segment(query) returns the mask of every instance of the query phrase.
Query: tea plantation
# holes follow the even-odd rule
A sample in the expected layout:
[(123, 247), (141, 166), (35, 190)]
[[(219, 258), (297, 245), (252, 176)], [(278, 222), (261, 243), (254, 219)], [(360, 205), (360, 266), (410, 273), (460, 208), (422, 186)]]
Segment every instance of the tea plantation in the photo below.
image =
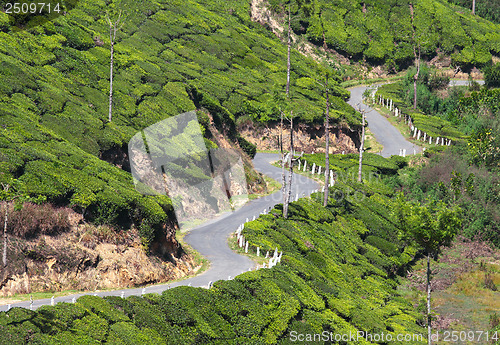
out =
[[(8, 16), (0, 11), (0, 178), (4, 183), (17, 178), (24, 194), (45, 196), (47, 201), (59, 205), (68, 205), (81, 212), (88, 221), (111, 224), (126, 228), (136, 224), (147, 244), (160, 231), (166, 220), (173, 217), (170, 199), (163, 197), (143, 197), (135, 191), (129, 171), (126, 142), (138, 131), (161, 120), (187, 111), (196, 110), (209, 147), (217, 147), (209, 129), (211, 122), (235, 148), (240, 148), (252, 157), (256, 148), (236, 132), (236, 121), (240, 116), (258, 121), (276, 121), (280, 116), (273, 92), (283, 93), (286, 80), (286, 47), (264, 28), (250, 20), (248, 1), (119, 1), (111, 2), (83, 0), (65, 15), (26, 30), (10, 25)], [(315, 80), (321, 78), (319, 64), (294, 51), (291, 92), (296, 113), (305, 124), (321, 121), (322, 111), (321, 91), (315, 85)], [(344, 101), (350, 94), (332, 80), (332, 107), (336, 109), (334, 122), (355, 128), (359, 127), (359, 116)], [(116, 21), (119, 11), (123, 11), (122, 26), (118, 32), (114, 49), (114, 72), (112, 121), (108, 123), (108, 109), (110, 54), (109, 27), (106, 16)], [(247, 165), (247, 178), (254, 180), (258, 178)]]
[[(417, 323), (420, 317), (409, 302), (400, 296), (396, 290), (398, 283), (397, 275), (403, 272), (414, 256), (415, 249), (404, 246), (396, 240), (398, 230), (391, 219), (392, 191), (377, 181), (367, 182), (363, 185), (345, 179), (332, 187), (327, 208), (322, 206), (322, 196), (314, 193), (311, 198), (302, 198), (290, 205), (289, 219), (283, 220), (280, 204), (268, 214), (246, 224), (243, 233), (252, 246), (258, 246), (262, 249), (283, 251), (282, 262), (276, 266), (245, 273), (227, 281), (217, 281), (211, 289), (180, 287), (169, 290), (160, 295), (153, 294), (128, 298), (83, 296), (73, 304), (62, 303), (52, 307), (43, 307), (35, 311), (16, 308), (0, 314), (0, 343), (22, 344), (27, 341), (34, 344), (98, 344), (103, 342), (122, 344), (293, 344), (292, 334), (316, 334), (326, 331), (332, 335), (362, 332), (392, 335), (396, 339), (397, 334), (418, 333), (426, 332)], [(353, 344), (371, 344), (362, 337), (356, 341), (339, 342)], [(325, 340), (306, 342), (310, 344), (323, 344)], [(419, 344), (424, 342), (414, 341), (409, 344)]]
[[(434, 139), (438, 137), (442, 138), (451, 139), (453, 143), (461, 142), (465, 142), (467, 136), (455, 127), (456, 125), (440, 117), (426, 114), (418, 109), (413, 109), (404, 98), (405, 89), (401, 82), (390, 84), (380, 86), (376, 93), (376, 97), (381, 96), (385, 99), (391, 99), (395, 107), (399, 109), (401, 113), (410, 117), (414, 126)], [(411, 132), (410, 127), (407, 132)]]
[[(324, 37), (329, 47), (349, 58), (378, 63), (386, 63), (389, 68), (403, 69), (412, 64), (414, 59), (413, 44), (420, 45), (422, 56), (432, 58), (439, 53), (450, 55), (453, 63), (466, 67), (483, 65), (491, 62), (492, 54), (500, 55), (500, 25), (488, 21), (478, 16), (473, 16), (469, 9), (453, 5), (446, 1), (425, 0), (413, 1), (386, 0), (380, 1), (361, 1), (347, 0), (334, 2), (325, 0), (301, 1), (290, 1), (293, 21), (293, 30), (322, 46)], [(271, 7), (277, 15), (287, 11), (289, 1), (284, 0), (270, 0)], [(413, 3), (414, 15), (413, 25), (415, 30), (414, 36), (409, 3)], [(488, 7), (487, 3), (495, 1), (478, 1), (481, 7)], [(494, 5), (496, 12), (498, 5)]]

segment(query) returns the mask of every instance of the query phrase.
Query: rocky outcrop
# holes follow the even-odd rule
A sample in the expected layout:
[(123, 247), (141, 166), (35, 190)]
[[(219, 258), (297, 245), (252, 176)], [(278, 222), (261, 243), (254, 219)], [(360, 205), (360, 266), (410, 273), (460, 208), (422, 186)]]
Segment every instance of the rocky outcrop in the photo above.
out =
[(106, 227), (96, 227), (84, 224), (80, 224), (68, 232), (55, 236), (42, 235), (34, 239), (27, 240), (11, 237), (8, 250), (9, 261), (7, 271), (3, 272), (3, 280), (0, 290), (0, 296), (46, 291), (53, 292), (67, 290), (93, 291), (102, 289), (134, 287), (148, 284), (165, 282), (183, 277), (197, 271), (193, 259), (182, 251), (179, 246), (173, 246), (172, 239), (156, 240), (151, 247), (152, 253), (146, 253), (137, 232), (133, 229), (119, 232)]
[[(312, 153), (325, 152), (324, 125), (310, 125), (300, 124), (294, 128), (294, 147), (296, 152)], [(256, 145), (259, 150), (279, 150), (279, 145), (280, 125), (269, 125), (265, 127), (256, 127), (250, 122), (239, 128), (240, 133), (250, 142)], [(330, 153), (337, 153), (346, 152), (344, 153), (356, 152), (356, 146), (359, 146), (357, 133), (344, 128), (331, 128), (330, 139)], [(290, 128), (284, 128), (283, 132), (285, 149), (288, 150), (290, 143)]]

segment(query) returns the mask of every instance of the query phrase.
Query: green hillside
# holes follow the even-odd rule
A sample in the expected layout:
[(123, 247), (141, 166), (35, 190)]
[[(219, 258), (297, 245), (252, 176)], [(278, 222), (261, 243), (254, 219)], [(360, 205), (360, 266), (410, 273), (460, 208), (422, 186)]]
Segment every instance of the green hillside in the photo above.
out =
[[(252, 253), (258, 245), (262, 251), (277, 249), (284, 252), (282, 260), (276, 267), (244, 273), (231, 280), (216, 282), (211, 289), (180, 287), (168, 290), (160, 295), (152, 294), (124, 299), (117, 297), (102, 298), (90, 296), (80, 297), (75, 304), (62, 303), (54, 307), (42, 307), (37, 312), (16, 308), (6, 313), (0, 313), (1, 342), (14, 345), (24, 343), (51, 344), (68, 343), (91, 344), (105, 342), (121, 344), (295, 344), (294, 337), (327, 333), (329, 343), (335, 343), (336, 336), (361, 334), (360, 339), (337, 343), (360, 344), (377, 343), (366, 339), (362, 334), (382, 334), (392, 338), (394, 344), (424, 344), (424, 338), (412, 339), (412, 334), (426, 333), (416, 322), (422, 317), (413, 310), (413, 305), (396, 291), (398, 272), (406, 272), (406, 268), (415, 253), (414, 248), (404, 246), (396, 240), (398, 229), (391, 217), (392, 192), (378, 181), (368, 182), (363, 185), (347, 180), (340, 181), (331, 189), (329, 205), (324, 209), (319, 193), (290, 204), (289, 220), (281, 218), (281, 206), (276, 207), (268, 214), (246, 224), (243, 233), (251, 244)], [(315, 338), (306, 344), (325, 344), (325, 338)], [(410, 341), (396, 341), (398, 335), (409, 335)], [(389, 160), (381, 158), (376, 165), (393, 164)]]
[[(413, 43), (420, 44), (422, 56), (432, 58), (439, 53), (450, 55), (454, 64), (469, 67), (473, 65), (480, 66), (491, 62), (492, 54), (500, 55), (500, 25), (492, 23), (478, 16), (474, 16), (462, 7), (454, 6), (444, 0), (421, 0), (411, 1), (405, 0), (363, 1), (353, 0), (331, 1), (325, 0), (301, 1), (269, 0), (270, 6), (276, 14), (283, 14), (290, 2), (291, 6), (293, 28), (295, 32), (322, 46), (324, 37), (328, 46), (349, 58), (357, 60), (365, 60), (372, 63), (386, 63), (389, 68), (400, 69), (412, 64), (414, 59)], [(410, 11), (410, 3), (414, 4), (414, 16), (415, 36), (414, 40)]]
[[(487, 0), (485, 1), (475, 1), (475, 14), (476, 14), (488, 20), (498, 23), (500, 23), (500, 2), (497, 0)], [(472, 11), (473, 0), (450, 0), (449, 2), (460, 6)]]
[[(211, 119), (219, 131), (236, 147), (240, 147), (251, 156), (256, 149), (236, 132), (236, 122), (241, 116), (258, 121), (273, 121), (280, 117), (274, 94), (283, 94), (286, 80), (286, 47), (263, 27), (250, 21), (248, 1), (115, 1), (110, 5), (103, 1), (79, 1), (76, 7), (65, 15), (25, 30), (9, 24), (9, 17), (0, 11), (0, 126), (0, 180), (7, 181), (11, 178), (18, 179), (25, 194), (45, 196), (48, 201), (61, 205), (71, 205), (91, 221), (129, 227), (132, 223), (140, 228), (145, 239), (150, 240), (167, 218), (172, 216), (170, 201), (164, 197), (143, 197), (134, 191), (127, 164), (127, 142), (136, 132), (161, 120), (188, 111), (197, 110), (206, 138), (214, 141), (209, 130)], [(291, 92), (296, 114), (306, 123), (322, 121), (322, 96), (314, 81), (321, 78), (318, 64), (294, 51)], [(110, 53), (109, 25), (106, 20), (106, 11), (114, 21), (123, 9), (123, 26), (118, 32), (115, 50), (113, 109), (112, 122), (108, 122), (108, 108)], [(359, 127), (359, 117), (344, 101), (349, 93), (332, 82), (334, 121), (353, 128)], [(214, 147), (216, 143), (207, 141), (208, 146)]]

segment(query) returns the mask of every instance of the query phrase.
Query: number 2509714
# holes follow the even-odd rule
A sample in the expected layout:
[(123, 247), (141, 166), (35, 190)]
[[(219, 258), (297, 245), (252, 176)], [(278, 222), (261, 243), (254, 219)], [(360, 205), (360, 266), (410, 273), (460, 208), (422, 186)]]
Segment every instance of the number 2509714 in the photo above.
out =
[(442, 334), (442, 341), (447, 342), (458, 342), (456, 341), (465, 342), (478, 342), (482, 343), (492, 341), (497, 341), (500, 339), (500, 335), (498, 331), (489, 332), (487, 331), (444, 331)]
[(42, 14), (61, 13), (61, 6), (59, 2), (53, 3), (35, 3), (37, 2), (29, 3), (25, 3), (9, 2), (4, 5), (4, 12), (7, 14)]

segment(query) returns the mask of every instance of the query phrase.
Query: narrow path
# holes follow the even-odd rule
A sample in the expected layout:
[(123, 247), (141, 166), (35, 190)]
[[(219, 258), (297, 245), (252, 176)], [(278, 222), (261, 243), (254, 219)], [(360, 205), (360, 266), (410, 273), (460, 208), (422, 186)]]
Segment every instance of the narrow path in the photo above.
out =
[[(54, 303), (63, 302), (71, 302), (79, 297), (84, 295), (111, 296), (118, 296), (127, 297), (133, 295), (140, 295), (144, 293), (159, 293), (171, 287), (182, 286), (207, 287), (211, 282), (236, 276), (254, 267), (254, 263), (247, 257), (234, 252), (227, 246), (227, 240), (230, 234), (236, 231), (239, 225), (245, 222), (247, 218), (251, 221), (254, 216), (258, 217), (262, 211), (282, 202), (280, 190), (270, 195), (251, 201), (239, 210), (222, 216), (190, 231), (184, 238), (186, 242), (210, 261), (210, 268), (200, 275), (181, 281), (170, 284), (166, 283), (150, 286), (146, 288), (135, 288), (92, 293), (92, 292), (70, 295), (54, 298)], [(279, 159), (279, 154), (257, 153), (253, 161), (256, 170), (276, 180), (281, 181), (281, 169), (273, 166), (270, 163)], [(320, 187), (318, 183), (302, 175), (294, 174), (292, 182), (292, 195), (307, 196)], [(41, 306), (51, 304), (51, 299), (41, 299), (33, 301), (32, 309), (36, 309)], [(10, 307), (19, 307), (30, 308), (30, 300), (11, 304)], [(0, 306), (0, 311), (6, 311), (9, 305)]]
[(392, 155), (399, 155), (401, 149), (405, 149), (407, 154), (412, 154), (421, 152), (422, 148), (408, 141), (404, 137), (388, 120), (388, 119), (369, 106), (363, 103), (363, 93), (370, 87), (366, 86), (359, 86), (348, 90), (351, 92), (351, 97), (348, 103), (356, 109), (358, 110), (358, 105), (361, 110), (366, 111), (366, 117), (368, 124), (368, 126), (378, 142), (384, 147), (380, 154), (384, 157), (389, 157)]
[[(401, 133), (382, 115), (372, 108), (363, 103), (363, 93), (370, 87), (366, 86), (360, 86), (349, 89), (351, 97), (348, 103), (356, 109), (358, 108), (367, 112), (366, 116), (369, 128), (372, 132), (378, 142), (384, 147), (380, 154), (384, 157), (389, 157), (392, 155), (399, 155), (400, 149), (405, 149), (407, 154), (411, 154), (418, 153), (422, 151), (421, 147), (412, 143), (405, 139)], [(467, 80), (451, 80), (448, 86), (466, 86), (470, 82)], [(480, 85), (484, 85), (484, 80), (476, 80)]]

